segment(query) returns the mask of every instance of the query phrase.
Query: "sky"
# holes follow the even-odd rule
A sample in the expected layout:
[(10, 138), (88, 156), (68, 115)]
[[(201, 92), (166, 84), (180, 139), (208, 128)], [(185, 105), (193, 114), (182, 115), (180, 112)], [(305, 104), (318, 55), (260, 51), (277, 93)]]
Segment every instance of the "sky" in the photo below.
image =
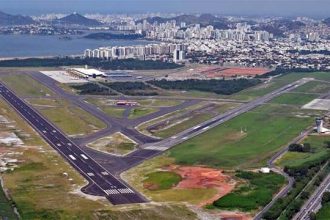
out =
[(330, 0), (0, 0), (0, 11), (17, 14), (34, 15), (53, 12), (58, 13), (67, 13), (71, 12), (86, 13), (121, 13), (144, 12), (172, 12), (195, 13), (215, 13), (225, 15), (247, 15), (251, 16), (258, 15), (281, 16), (302, 16), (325, 17), (330, 17)]

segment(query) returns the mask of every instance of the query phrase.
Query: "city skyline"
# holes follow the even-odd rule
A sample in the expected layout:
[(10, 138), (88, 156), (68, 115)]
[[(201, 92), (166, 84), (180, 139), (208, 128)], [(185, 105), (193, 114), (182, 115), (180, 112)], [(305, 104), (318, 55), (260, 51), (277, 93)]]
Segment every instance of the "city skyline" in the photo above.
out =
[[(13, 0), (11, 1), (1, 0), (1, 6), (0, 11), (4, 11), (12, 13), (31, 15), (46, 13), (69, 13), (75, 11), (82, 13), (128, 13), (155, 12), (210, 13), (214, 13), (226, 15), (259, 16), (301, 16), (326, 17), (328, 14), (327, 10), (330, 6), (330, 1), (322, 0), (304, 0), (300, 1), (296, 0), (213, 0), (207, 0), (202, 2), (198, 0), (125, 0), (113, 0), (109, 1), (103, 0), (95, 0), (92, 2), (85, 0), (34, 0)], [(18, 9), (17, 5), (21, 6)]]

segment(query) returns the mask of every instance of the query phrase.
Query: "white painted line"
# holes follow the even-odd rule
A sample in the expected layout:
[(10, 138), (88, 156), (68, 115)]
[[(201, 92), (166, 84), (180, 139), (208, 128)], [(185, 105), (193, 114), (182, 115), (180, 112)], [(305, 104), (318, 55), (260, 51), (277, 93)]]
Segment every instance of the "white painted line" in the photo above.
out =
[(89, 158), (85, 155), (83, 154), (82, 154), (81, 153), (81, 157), (86, 160)]
[(127, 188), (122, 188), (124, 189), (119, 189), (117, 190), (121, 193), (126, 193), (126, 194), (130, 193), (134, 193), (131, 189)]
[(72, 160), (76, 160), (76, 159), (73, 155), (69, 155), (69, 156)]
[(203, 131), (209, 129), (209, 126), (205, 127), (202, 129)]
[(192, 129), (195, 130), (201, 127), (200, 125), (196, 126)]

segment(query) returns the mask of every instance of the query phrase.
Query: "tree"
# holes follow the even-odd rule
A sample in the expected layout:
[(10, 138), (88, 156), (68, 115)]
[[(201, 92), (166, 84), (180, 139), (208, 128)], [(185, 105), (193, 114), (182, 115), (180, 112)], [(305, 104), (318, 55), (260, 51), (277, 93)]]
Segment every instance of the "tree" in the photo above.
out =
[(330, 141), (325, 141), (324, 144), (325, 142), (325, 147), (328, 148), (330, 148)]
[(322, 205), (326, 204), (326, 203), (330, 202), (330, 192), (325, 192), (322, 197)]
[(311, 152), (311, 145), (308, 143), (304, 143), (303, 146), (303, 150), (302, 148), (303, 152)]
[(316, 214), (313, 212), (312, 211), (309, 215), (310, 220), (316, 220)]

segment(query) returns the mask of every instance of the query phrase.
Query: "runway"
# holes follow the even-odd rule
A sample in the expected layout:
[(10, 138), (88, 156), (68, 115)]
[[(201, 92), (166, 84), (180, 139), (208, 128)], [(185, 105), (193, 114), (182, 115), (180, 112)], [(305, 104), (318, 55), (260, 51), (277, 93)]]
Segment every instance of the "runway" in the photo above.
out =
[(151, 143), (158, 142), (160, 139), (153, 138), (140, 133), (140, 132), (133, 128), (142, 123), (164, 115), (175, 111), (183, 109), (196, 104), (200, 102), (200, 100), (187, 100), (180, 104), (175, 106), (161, 108), (160, 110), (151, 114), (135, 119), (119, 118), (111, 117), (105, 113), (95, 106), (84, 101), (80, 96), (73, 94), (68, 93), (58, 86), (55, 80), (39, 72), (28, 72), (29, 75), (39, 82), (47, 87), (57, 95), (60, 97), (65, 99), (82, 109), (98, 118), (106, 124), (106, 128), (84, 137), (75, 139), (75, 143), (80, 144), (78, 145), (83, 146), (98, 139), (116, 132), (120, 132), (127, 136), (139, 144)]
[(39, 133), (42, 138), (60, 154), (82, 175), (89, 181), (89, 185), (83, 188), (83, 192), (99, 196), (105, 196), (113, 205), (122, 204), (139, 203), (148, 202), (145, 198), (110, 173), (92, 158), (87, 153), (68, 138), (57, 127), (52, 124), (22, 100), (13, 92), (7, 88), (4, 84), (0, 82), (0, 91), (1, 95), (20, 115), (23, 118)]
[(204, 132), (226, 122), (227, 121), (234, 118), (255, 108), (273, 99), (274, 98), (292, 90), (308, 82), (314, 80), (310, 78), (305, 78), (282, 87), (270, 93), (238, 107), (214, 118), (202, 123), (192, 128), (186, 130), (178, 134), (167, 139), (165, 139), (157, 143), (157, 145), (152, 144), (146, 144), (140, 147), (149, 150), (154, 150), (165, 151), (172, 147)]
[[(183, 142), (227, 121), (253, 109), (284, 93), (288, 92), (314, 79), (302, 79), (282, 87), (270, 93), (238, 107), (169, 138), (156, 142), (147, 140), (145, 144), (141, 145), (139, 149), (123, 157), (103, 153), (83, 146), (79, 146), (72, 141), (55, 126), (17, 96), (3, 84), (0, 82), (0, 92), (2, 96), (31, 126), (56, 150), (79, 172), (89, 181), (89, 185), (83, 188), (82, 191), (93, 195), (104, 196), (113, 204), (120, 204), (139, 203), (148, 202), (145, 198), (122, 181), (119, 176), (122, 172), (139, 164), (146, 160), (161, 154), (165, 151)], [(64, 96), (74, 102), (82, 108), (96, 114), (101, 118), (105, 117), (104, 113), (96, 109), (93, 105), (87, 104), (82, 101), (77, 101), (77, 97), (73, 97), (61, 90)], [(127, 133), (131, 132), (125, 123), (120, 126)], [(185, 102), (180, 107), (192, 104), (191, 102)], [(60, 89), (61, 88), (56, 87), (52, 89)], [(106, 116), (105, 120), (110, 120)], [(135, 130), (130, 135), (134, 134)], [(167, 109), (168, 111), (173, 109)]]

